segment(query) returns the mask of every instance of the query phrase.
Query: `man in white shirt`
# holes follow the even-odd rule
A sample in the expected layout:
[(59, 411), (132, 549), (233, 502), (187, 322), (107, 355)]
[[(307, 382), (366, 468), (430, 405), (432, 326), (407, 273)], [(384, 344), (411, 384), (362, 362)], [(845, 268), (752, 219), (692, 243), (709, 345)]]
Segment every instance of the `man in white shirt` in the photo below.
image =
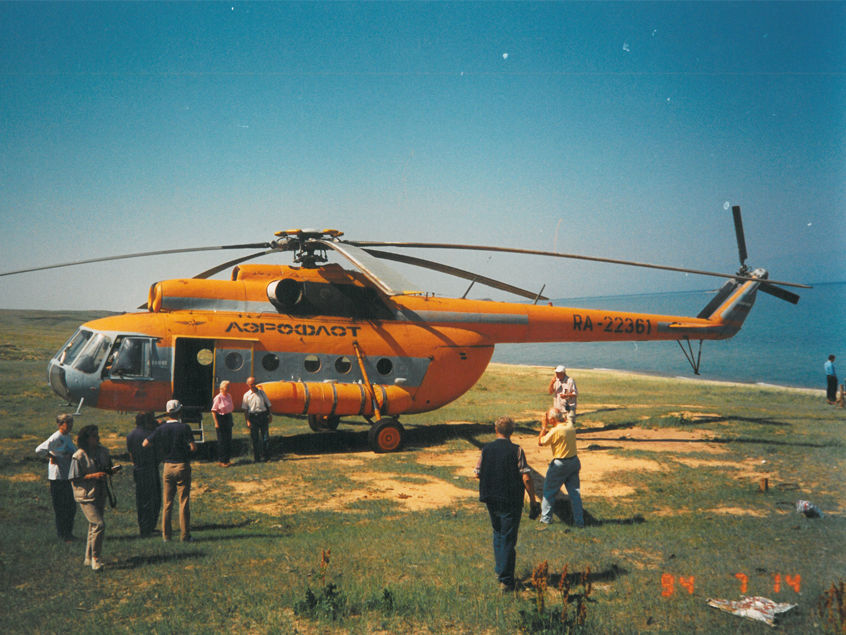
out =
[(566, 369), (562, 364), (555, 368), (554, 375), (548, 387), (548, 392), (553, 395), (553, 406), (548, 413), (549, 427), (554, 427), (555, 421), (550, 420), (554, 418), (557, 421), (564, 421), (565, 418), (573, 423), (575, 419), (578, 392), (574, 380), (566, 374)]
[(73, 426), (73, 417), (69, 414), (62, 414), (57, 417), (58, 430), (34, 450), (38, 456), (49, 460), (48, 469), (48, 477), (58, 537), (66, 543), (75, 540), (72, 531), (76, 510), (76, 506), (71, 483), (68, 477), (71, 459), (76, 449), (70, 434)]
[(248, 390), (243, 396), (241, 408), (244, 412), (246, 424), (250, 431), (254, 457), (255, 462), (268, 460), (269, 423), (272, 421), (271, 402), (262, 389), (257, 386), (255, 377), (248, 377), (247, 382)]

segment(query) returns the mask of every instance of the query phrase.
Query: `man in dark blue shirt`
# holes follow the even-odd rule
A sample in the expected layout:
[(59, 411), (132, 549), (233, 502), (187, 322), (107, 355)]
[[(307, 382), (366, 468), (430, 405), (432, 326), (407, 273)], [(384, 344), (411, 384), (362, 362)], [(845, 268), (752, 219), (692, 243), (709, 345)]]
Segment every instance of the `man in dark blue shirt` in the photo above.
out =
[(824, 365), (824, 369), (826, 374), (827, 386), (827, 400), (829, 404), (836, 404), (837, 398), (838, 379), (834, 363), (835, 359), (835, 355), (831, 354), (828, 358)]
[(475, 472), (479, 480), (480, 500), (487, 505), (493, 531), (493, 546), (495, 558), (495, 571), (503, 590), (513, 590), (515, 585), (514, 575), (517, 537), (524, 503), (524, 491), (528, 492), (533, 515), (538, 507), (531, 477), (531, 469), (528, 465), (522, 448), (510, 441), (515, 422), (509, 417), (500, 417), (494, 423), (497, 439), (483, 447)]
[(143, 442), (156, 428), (157, 422), (152, 412), (136, 414), (136, 426), (128, 435), (126, 440), (127, 448), (134, 465), (133, 476), (135, 484), (137, 517), (141, 536), (146, 537), (152, 535), (158, 521), (162, 498), (162, 493), (156, 449), (153, 445), (143, 446)]
[(177, 420), (183, 404), (174, 399), (167, 402), (166, 408), (168, 419), (151, 434), (141, 445), (146, 448), (153, 443), (164, 462), (163, 474), (164, 486), (164, 495), (162, 517), (162, 535), (165, 542), (171, 539), (171, 515), (174, 497), (178, 491), (179, 498), (181, 538), (183, 542), (191, 542), (190, 523), (191, 454), (197, 450), (191, 427)]

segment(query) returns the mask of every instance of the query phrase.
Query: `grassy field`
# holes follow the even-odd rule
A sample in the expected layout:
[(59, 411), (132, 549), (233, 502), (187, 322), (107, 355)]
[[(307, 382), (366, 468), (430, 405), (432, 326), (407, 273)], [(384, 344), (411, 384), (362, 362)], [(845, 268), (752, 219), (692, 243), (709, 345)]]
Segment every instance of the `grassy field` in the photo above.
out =
[[(494, 575), (489, 523), (471, 472), (480, 446), (493, 439), (492, 420), (508, 413), (519, 422), (515, 438), (526, 450), (539, 483), (549, 456), (534, 444), (539, 417), (549, 400), (545, 392), (549, 370), (496, 365), (459, 401), (434, 413), (403, 418), (410, 439), (404, 452), (377, 456), (368, 450), (365, 422), (351, 422), (336, 433), (311, 433), (302, 419), (275, 417), (271, 431), (278, 460), (252, 465), (244, 427), (236, 425), (236, 464), (226, 471), (210, 461), (195, 461), (192, 506), (194, 544), (169, 543), (137, 536), (131, 468), (115, 478), (119, 507), (106, 513), (105, 571), (96, 573), (82, 566), (84, 542), (57, 543), (44, 463), (33, 454), (34, 447), (55, 429), (54, 416), (65, 409), (45, 384), (45, 361), (89, 315), (0, 311), (0, 374), (5, 393), (0, 410), (0, 596), (0, 627), (5, 632), (397, 632), (512, 633), (526, 631), (612, 633), (662, 632), (765, 633), (771, 628), (708, 607), (708, 598), (739, 599), (740, 591), (798, 605), (779, 619), (781, 633), (842, 632), (840, 619), (819, 612), (818, 605), (832, 585), (846, 578), (844, 484), (845, 411), (827, 405), (821, 392), (729, 385), (573, 370), (580, 392), (580, 452), (587, 527), (581, 531), (569, 526), (567, 503), (560, 505), (561, 519), (543, 532), (524, 515), (516, 569), (527, 588), (515, 594), (500, 595)], [(123, 439), (133, 424), (131, 416), (88, 409), (75, 425), (100, 424), (102, 438), (119, 462), (128, 462)], [(541, 613), (531, 571), (546, 561), (544, 608)], [(798, 499), (810, 500), (823, 510), (824, 518), (809, 519), (793, 511)], [(565, 565), (571, 605), (562, 624), (560, 583)], [(75, 534), (85, 536), (85, 519), (77, 513)], [(577, 604), (583, 604), (583, 625), (576, 624)], [(761, 478), (768, 478), (768, 492), (758, 489)]]

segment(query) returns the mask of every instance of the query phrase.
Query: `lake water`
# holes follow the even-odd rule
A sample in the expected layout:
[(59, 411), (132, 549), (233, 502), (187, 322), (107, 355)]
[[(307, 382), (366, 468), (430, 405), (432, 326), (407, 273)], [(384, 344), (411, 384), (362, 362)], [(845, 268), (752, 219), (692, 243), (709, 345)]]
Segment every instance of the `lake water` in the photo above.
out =
[[(703, 342), (700, 375), (704, 379), (761, 383), (823, 389), (825, 385), (823, 365), (830, 353), (837, 355), (841, 382), (846, 373), (846, 283), (817, 284), (811, 289), (794, 289), (802, 297), (796, 306), (762, 293), (758, 294), (754, 307), (739, 333), (730, 340)], [(575, 368), (603, 368), (678, 376), (695, 377), (678, 344), (670, 342), (651, 342), (516, 344), (498, 345), (493, 356), (494, 362), (553, 366), (560, 364)], [(709, 291), (567, 299), (554, 301), (554, 305), (675, 315), (695, 316), (714, 294)], [(694, 352), (698, 351), (698, 342), (693, 342)]]

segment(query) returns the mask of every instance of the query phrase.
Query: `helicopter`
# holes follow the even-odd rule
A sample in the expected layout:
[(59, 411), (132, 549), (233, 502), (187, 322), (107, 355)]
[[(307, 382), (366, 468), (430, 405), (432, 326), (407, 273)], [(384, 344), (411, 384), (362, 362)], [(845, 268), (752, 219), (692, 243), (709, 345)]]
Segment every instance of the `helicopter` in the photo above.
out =
[[(406, 435), (399, 416), (435, 410), (465, 394), (483, 375), (497, 343), (677, 340), (697, 375), (703, 340), (730, 338), (739, 331), (760, 290), (795, 304), (800, 296), (782, 287), (810, 288), (802, 284), (771, 280), (766, 269), (748, 267), (740, 207), (732, 209), (741, 267), (734, 275), (584, 255), (467, 244), (361, 241), (343, 240), (341, 230), (292, 229), (275, 233), (275, 239), (266, 242), (133, 253), (6, 272), (2, 276), (87, 263), (208, 250), (261, 250), (223, 263), (190, 278), (155, 281), (139, 311), (100, 318), (82, 324), (48, 363), (47, 379), (54, 392), (71, 403), (122, 412), (155, 410), (172, 397), (183, 402), (184, 420), (199, 423), (202, 435), (202, 414), (209, 411), (217, 384), (228, 379), (233, 400), (239, 404), (249, 376), (255, 377), (271, 401), (273, 415), (306, 416), (313, 431), (337, 430), (342, 417), (362, 417), (370, 424), (368, 440), (374, 452), (392, 452), (401, 449)], [(387, 248), (471, 250), (576, 259), (721, 277), (727, 280), (696, 317), (555, 307), (541, 294), (448, 265), (383, 249)], [(517, 295), (529, 301), (509, 302), (443, 297), (419, 291), (384, 260), (435, 270)], [(294, 265), (244, 264), (249, 260), (279, 252), (292, 252)], [(331, 252), (355, 265), (353, 270), (328, 261)], [(232, 266), (230, 280), (210, 279)]]

